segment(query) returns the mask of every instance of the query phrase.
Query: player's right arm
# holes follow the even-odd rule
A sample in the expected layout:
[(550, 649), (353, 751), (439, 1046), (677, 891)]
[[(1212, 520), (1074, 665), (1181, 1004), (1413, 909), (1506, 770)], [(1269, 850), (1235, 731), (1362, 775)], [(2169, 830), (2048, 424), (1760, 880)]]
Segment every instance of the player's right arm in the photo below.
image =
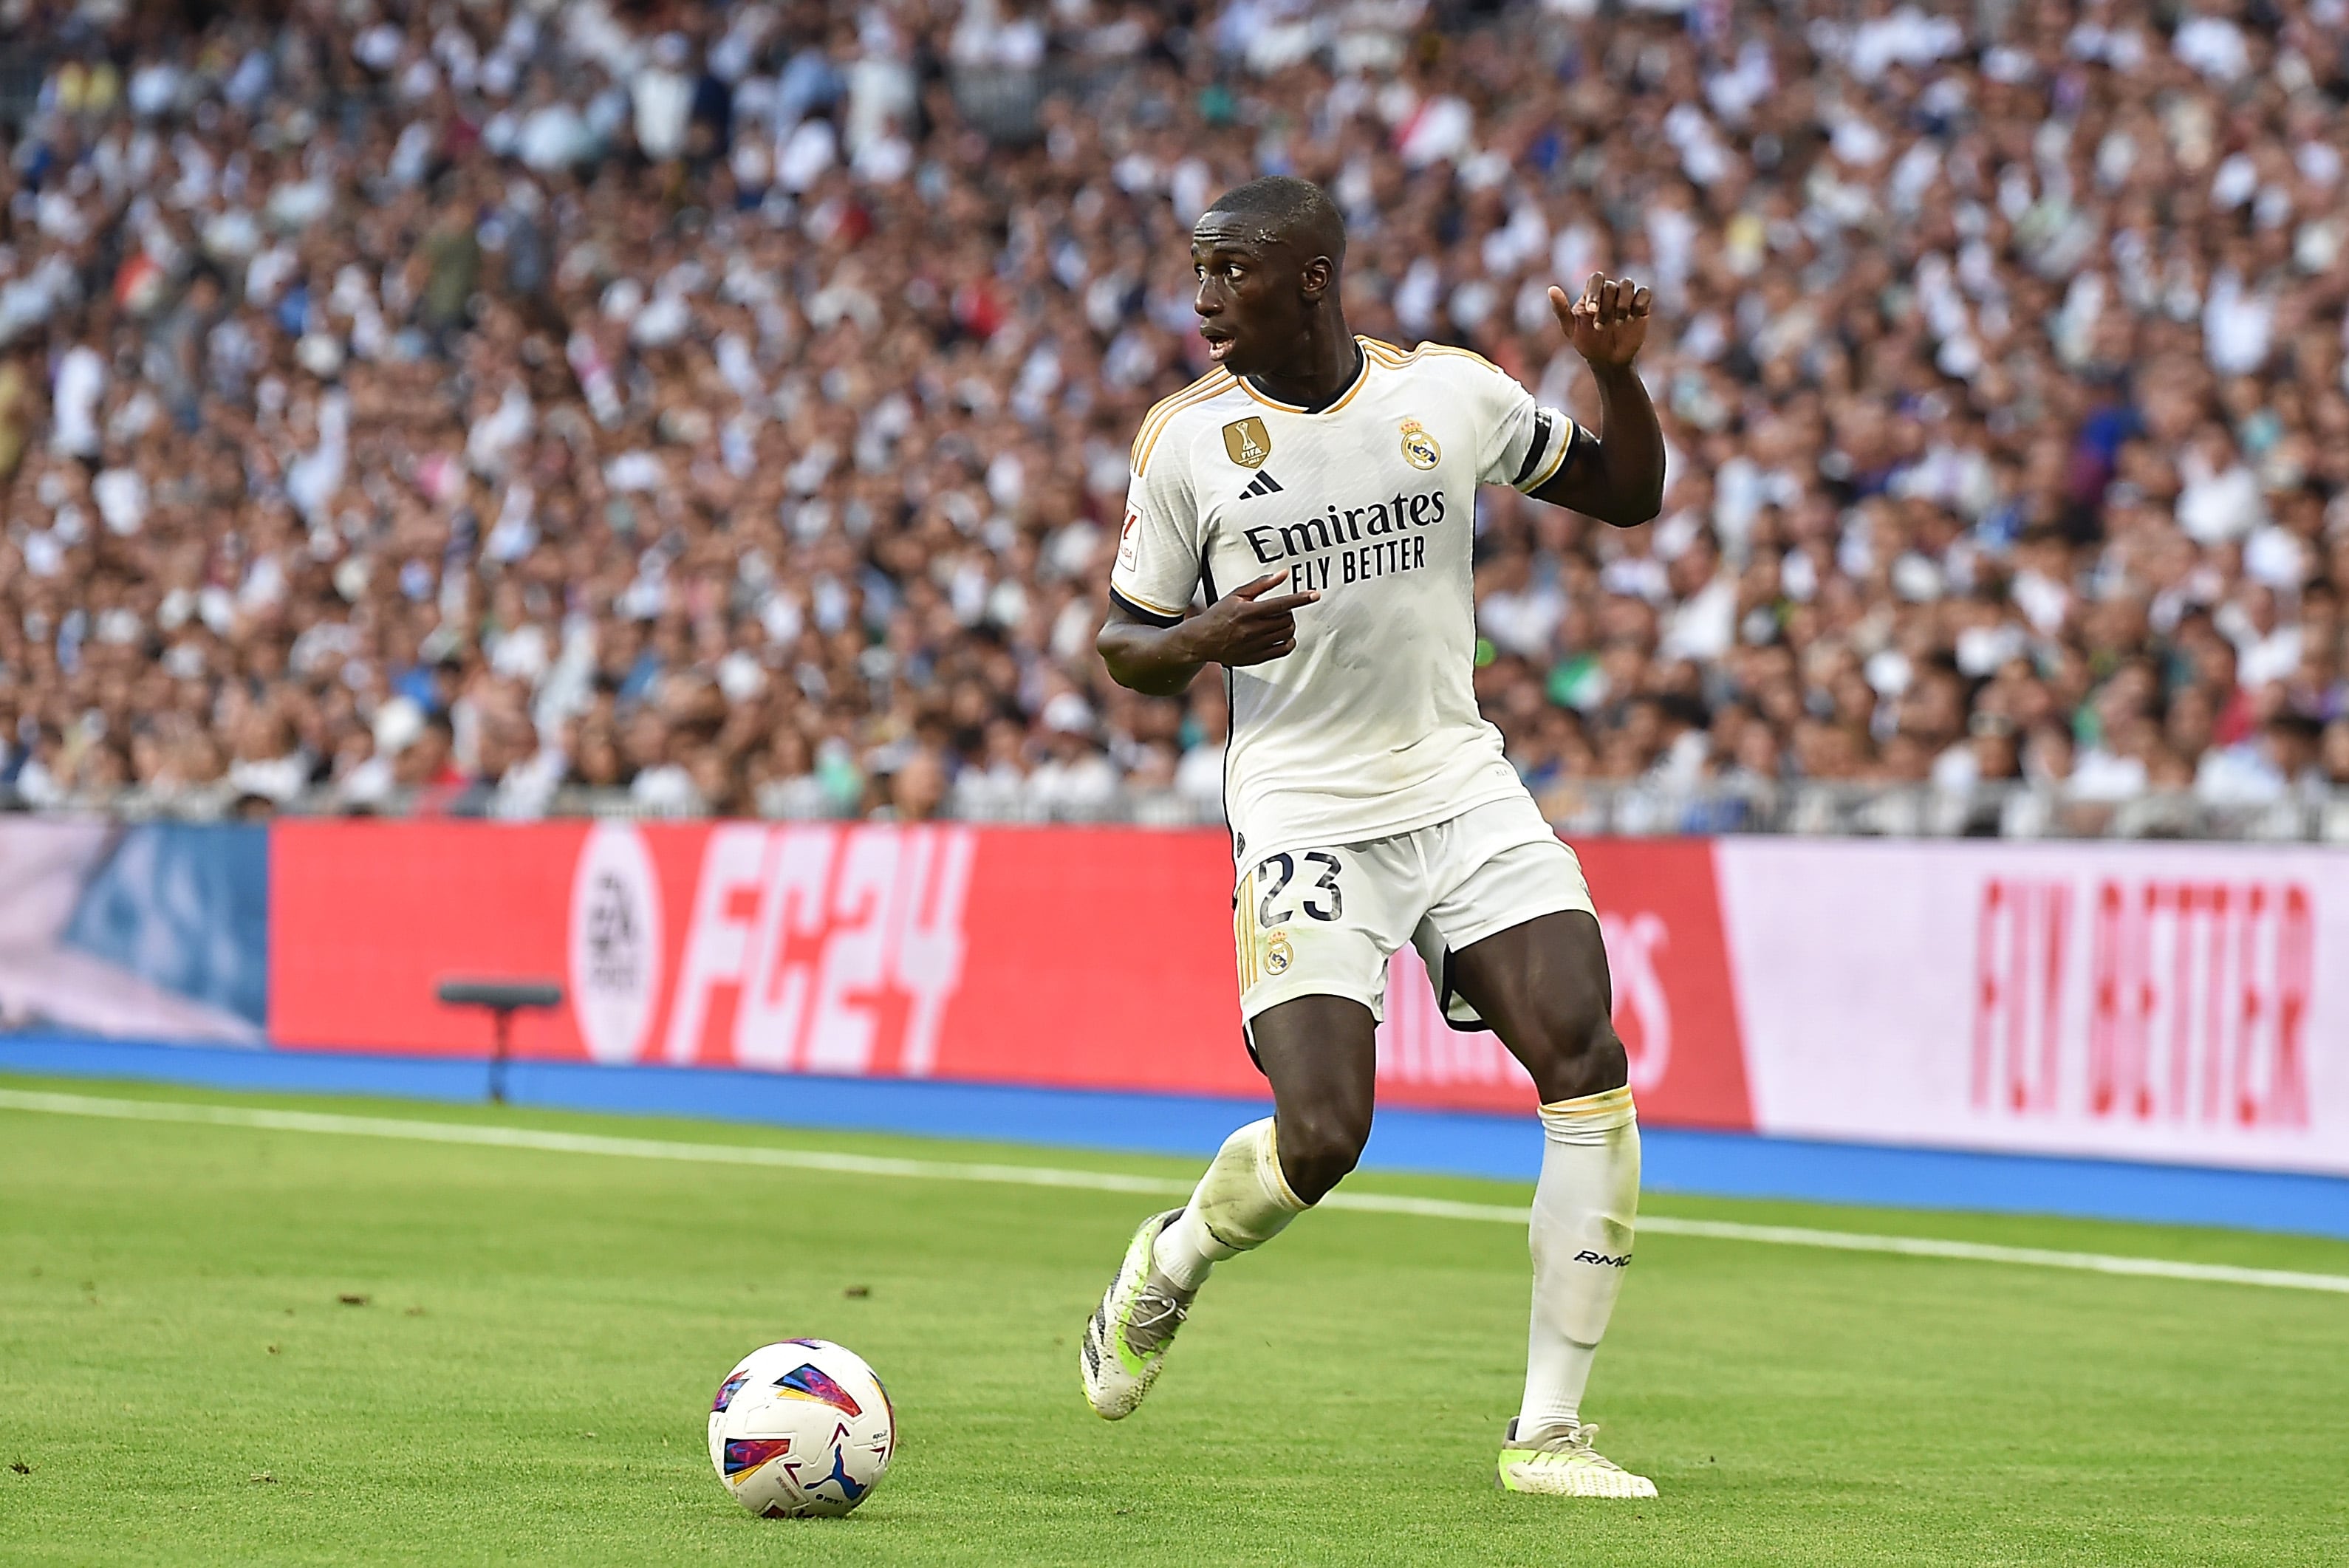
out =
[(1134, 469), (1110, 581), (1108, 617), (1096, 644), (1113, 679), (1131, 689), (1156, 696), (1180, 694), (1208, 662), (1235, 666), (1258, 665), (1284, 656), (1296, 647), (1295, 612), (1319, 599), (1316, 593), (1273, 594), (1288, 573), (1270, 573), (1215, 601), (1195, 615), (1186, 614), (1202, 582), (1205, 546), (1182, 441), (1147, 421), (1135, 447)]
[(1138, 619), (1112, 588), (1108, 618), (1097, 638), (1097, 646), (1113, 679), (1125, 687), (1151, 696), (1179, 696), (1206, 663), (1247, 667), (1288, 655), (1296, 646), (1295, 611), (1318, 600), (1318, 592), (1267, 596), (1288, 574), (1285, 571), (1269, 573), (1238, 588), (1199, 614), (1166, 626)]
[(1602, 428), (1589, 440), (1588, 454), (1576, 454), (1547, 483), (1530, 491), (1534, 497), (1626, 529), (1652, 520), (1661, 511), (1665, 475), (1665, 449), (1657, 415), (1632, 363), (1643, 344), (1651, 310), (1651, 292), (1628, 279), (1611, 280), (1594, 273), (1580, 297), (1570, 301), (1560, 288), (1548, 289), (1548, 301), (1568, 341), (1585, 359), (1599, 392)]

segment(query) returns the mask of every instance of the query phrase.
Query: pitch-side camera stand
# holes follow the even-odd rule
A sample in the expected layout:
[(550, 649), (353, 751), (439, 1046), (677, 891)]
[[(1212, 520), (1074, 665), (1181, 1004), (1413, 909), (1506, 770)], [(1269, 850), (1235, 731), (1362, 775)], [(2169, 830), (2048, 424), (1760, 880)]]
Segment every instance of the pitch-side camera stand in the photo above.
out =
[(564, 996), (561, 985), (550, 981), (450, 978), (440, 981), (436, 987), (437, 999), (446, 1006), (481, 1006), (490, 1011), (493, 1024), (493, 1047), (489, 1067), (488, 1093), (492, 1103), (505, 1103), (505, 1077), (511, 1045), (511, 1029), (513, 1013), (525, 1008), (546, 1009), (561, 1006)]

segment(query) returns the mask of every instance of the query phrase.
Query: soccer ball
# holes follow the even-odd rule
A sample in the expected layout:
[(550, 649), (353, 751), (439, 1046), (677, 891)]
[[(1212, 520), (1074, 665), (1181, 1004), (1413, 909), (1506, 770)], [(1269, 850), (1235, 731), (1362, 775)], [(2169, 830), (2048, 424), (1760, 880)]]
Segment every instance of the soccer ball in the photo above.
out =
[(861, 1503), (879, 1482), (896, 1447), (894, 1414), (886, 1391), (865, 1361), (842, 1346), (817, 1339), (795, 1339), (762, 1346), (745, 1357), (724, 1379), (712, 1402), (708, 1429), (711, 1462), (730, 1494), (750, 1511), (769, 1518), (845, 1515)]

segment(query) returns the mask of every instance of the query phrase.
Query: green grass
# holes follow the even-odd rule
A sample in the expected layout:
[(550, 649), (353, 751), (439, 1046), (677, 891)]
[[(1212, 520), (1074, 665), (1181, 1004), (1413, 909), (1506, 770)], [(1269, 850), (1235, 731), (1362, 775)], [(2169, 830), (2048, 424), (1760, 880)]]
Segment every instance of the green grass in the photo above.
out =
[[(1213, 1282), (1148, 1407), (1114, 1428), (1088, 1414), (1075, 1387), (1076, 1331), (1148, 1200), (1127, 1195), (740, 1169), (217, 1127), (108, 1121), (0, 1109), (0, 1560), (9, 1563), (2340, 1563), (2349, 1549), (2349, 1297), (1662, 1236), (1643, 1237), (1588, 1402), (1612, 1455), (1658, 1480), (1656, 1503), (1574, 1502), (1496, 1494), (1488, 1471), (1520, 1375), (1526, 1284), (1523, 1236), (1509, 1226), (1346, 1212), (1314, 1214)], [(702, 1436), (710, 1388), (754, 1344), (801, 1334), (840, 1339), (872, 1359), (895, 1396), (903, 1449), (883, 1489), (845, 1522), (758, 1522), (734, 1506), (710, 1473)], [(1650, 1210), (2349, 1274), (2349, 1244), (2085, 1223), (1651, 1198)], [(306, 1108), (938, 1157), (972, 1146), (600, 1118), (286, 1099)], [(994, 1149), (988, 1157), (1189, 1177), (1188, 1162)], [(1364, 1189), (1521, 1202), (1505, 1184), (1371, 1176)], [(188, 1100), (196, 1091), (56, 1084), (65, 1090)]]

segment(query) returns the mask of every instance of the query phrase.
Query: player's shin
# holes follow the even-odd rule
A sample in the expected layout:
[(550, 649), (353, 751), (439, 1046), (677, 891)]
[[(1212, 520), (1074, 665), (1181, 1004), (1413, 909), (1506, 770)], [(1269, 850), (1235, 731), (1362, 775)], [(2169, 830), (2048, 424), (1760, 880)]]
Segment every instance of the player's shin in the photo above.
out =
[(1545, 1132), (1544, 1156), (1529, 1226), (1534, 1280), (1526, 1384), (1516, 1427), (1517, 1439), (1527, 1442), (1578, 1424), (1580, 1400), (1631, 1255), (1640, 1178), (1640, 1140), (1630, 1088), (1627, 1087), (1539, 1108)]
[(1161, 1233), (1154, 1256), (1154, 1265), (1182, 1289), (1195, 1292), (1215, 1263), (1259, 1245), (1278, 1233), (1307, 1206), (1291, 1190), (1278, 1162), (1273, 1119), (1268, 1118), (1242, 1127), (1226, 1140), (1200, 1181), (1182, 1214)]

